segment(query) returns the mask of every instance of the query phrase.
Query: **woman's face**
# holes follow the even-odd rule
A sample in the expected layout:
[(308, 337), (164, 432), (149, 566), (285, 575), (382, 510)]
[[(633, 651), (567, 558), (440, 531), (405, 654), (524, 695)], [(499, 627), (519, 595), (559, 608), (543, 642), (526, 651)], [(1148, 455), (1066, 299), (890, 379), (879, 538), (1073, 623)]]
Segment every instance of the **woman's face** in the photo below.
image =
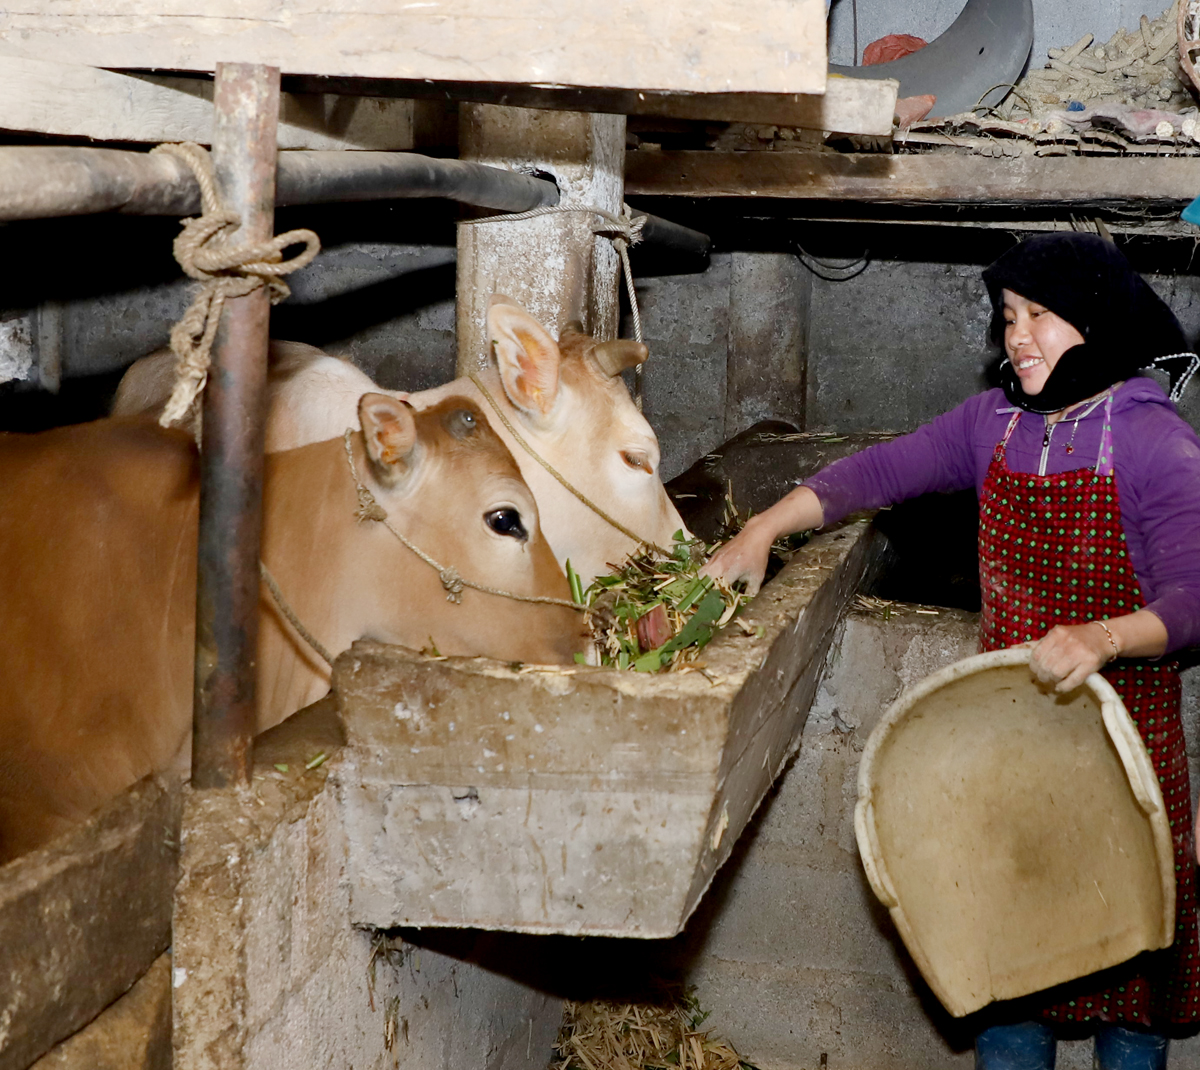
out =
[(1018, 376), (1025, 394), (1032, 396), (1041, 392), (1051, 372), (1062, 355), (1069, 349), (1084, 342), (1084, 338), (1076, 328), (1053, 312), (1005, 288), (1002, 292), (1003, 306), (1005, 351)]

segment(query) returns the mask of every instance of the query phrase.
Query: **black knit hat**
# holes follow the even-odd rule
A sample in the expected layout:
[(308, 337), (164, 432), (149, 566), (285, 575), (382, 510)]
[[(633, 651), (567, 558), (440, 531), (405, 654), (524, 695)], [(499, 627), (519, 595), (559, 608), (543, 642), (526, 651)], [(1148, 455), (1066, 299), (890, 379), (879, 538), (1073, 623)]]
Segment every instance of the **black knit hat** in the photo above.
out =
[(1185, 352), (1189, 348), (1178, 320), (1112, 243), (1089, 233), (1060, 232), (1029, 238), (1002, 256), (982, 274), (993, 305), (992, 337), (1002, 345), (1004, 328), (1002, 289), (1007, 289), (1054, 312), (1077, 329), (1085, 342), (1064, 352), (1037, 395), (1026, 395), (1009, 360), (1002, 361), (1001, 383), (1010, 402), (1034, 413), (1052, 413), (1092, 396), (1152, 364), (1156, 358)]

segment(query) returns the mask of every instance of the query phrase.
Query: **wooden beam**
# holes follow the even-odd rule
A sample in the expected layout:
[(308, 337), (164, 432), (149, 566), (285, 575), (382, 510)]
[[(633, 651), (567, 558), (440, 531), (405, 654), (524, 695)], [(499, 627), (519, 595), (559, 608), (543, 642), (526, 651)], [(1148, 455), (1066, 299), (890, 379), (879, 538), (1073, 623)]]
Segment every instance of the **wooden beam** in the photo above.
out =
[(453, 100), (551, 111), (558, 110), (661, 117), (683, 120), (742, 122), (861, 134), (886, 135), (892, 132), (898, 85), (894, 79), (869, 80), (830, 75), (823, 94), (736, 93), (670, 93), (648, 90), (463, 82), (422, 82), (355, 78), (291, 77), (286, 84), (297, 91)]
[[(206, 79), (123, 74), (91, 67), (0, 55), (0, 129), (142, 144), (181, 140), (209, 144), (213, 126), (213, 83)], [(283, 149), (339, 149), (404, 150), (413, 148), (413, 104), (412, 100), (343, 97), (332, 94), (284, 94), (281, 103), (279, 147)]]
[(987, 158), (965, 154), (937, 153), (907, 155), (780, 152), (637, 151), (626, 154), (626, 191), (628, 195), (761, 198), (906, 203), (1090, 205), (1132, 201), (1148, 205), (1186, 204), (1200, 191), (1200, 158), (1140, 157), (1112, 158), (1050, 157)]
[(350, 0), (209, 0), (202, 4), (171, 0), (149, 6), (142, 0), (109, 0), (65, 5), (54, 0), (32, 0), (0, 13), (0, 54), (115, 69), (213, 72), (216, 62), (235, 61), (279, 66), (284, 73), (477, 82), (481, 81), (692, 92), (821, 93), (826, 81), (826, 15), (823, 0), (698, 0), (652, 3), (632, 0), (597, 5), (570, 0), (442, 0), (430, 3), (366, 5)]

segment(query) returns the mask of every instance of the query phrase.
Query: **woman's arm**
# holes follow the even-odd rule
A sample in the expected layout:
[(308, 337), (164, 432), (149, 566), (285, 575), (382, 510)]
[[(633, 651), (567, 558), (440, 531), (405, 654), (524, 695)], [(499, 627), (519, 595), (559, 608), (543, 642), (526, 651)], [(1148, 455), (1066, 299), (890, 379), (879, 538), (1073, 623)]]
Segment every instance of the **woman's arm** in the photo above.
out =
[(800, 486), (762, 513), (750, 518), (740, 533), (717, 551), (705, 566), (701, 574), (733, 583), (743, 580), (747, 583), (747, 593), (752, 596), (758, 593), (766, 569), (771, 545), (780, 537), (794, 532), (814, 529), (822, 526), (824, 521), (822, 504), (816, 494), (806, 486)]
[(1057, 625), (1034, 645), (1030, 666), (1036, 678), (1045, 683), (1055, 685), (1055, 690), (1062, 693), (1075, 689), (1093, 672), (1097, 671), (1118, 656), (1135, 658), (1158, 657), (1166, 652), (1168, 641), (1167, 629), (1159, 617), (1150, 610), (1142, 609), (1133, 613), (1105, 620), (1103, 625), (1095, 621), (1080, 625)]
[(746, 580), (748, 593), (756, 595), (763, 578), (771, 544), (781, 536), (834, 523), (853, 512), (893, 504), (932, 491), (960, 490), (976, 485), (976, 463), (973, 448), (977, 420), (994, 411), (1000, 391), (975, 396), (911, 434), (878, 444), (828, 465), (765, 512), (751, 518), (741, 532), (715, 554), (701, 574), (734, 582)]

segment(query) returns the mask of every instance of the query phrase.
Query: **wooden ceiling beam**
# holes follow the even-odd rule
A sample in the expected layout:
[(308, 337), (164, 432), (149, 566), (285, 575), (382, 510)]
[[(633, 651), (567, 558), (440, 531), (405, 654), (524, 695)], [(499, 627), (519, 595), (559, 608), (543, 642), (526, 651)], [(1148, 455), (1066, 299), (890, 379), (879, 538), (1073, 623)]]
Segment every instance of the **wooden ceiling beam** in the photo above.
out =
[(439, 0), (435, 3), (366, 5), (350, 0), (209, 0), (199, 5), (188, 0), (94, 0), (85, 4), (63, 4), (54, 0), (30, 0), (0, 12), (0, 54), (110, 69), (212, 72), (219, 61), (276, 65), (286, 74), (596, 87), (676, 93), (823, 93), (827, 76), (826, 15), (823, 0), (696, 0), (651, 3), (635, 0), (596, 4), (565, 0)]
[(996, 159), (952, 152), (909, 155), (816, 153), (769, 151), (732, 152), (639, 150), (626, 154), (626, 191), (628, 195), (821, 200), (907, 204), (939, 202), (961, 204), (1046, 205), (1064, 209), (1124, 202), (1163, 206), (1188, 204), (1200, 191), (1200, 157), (1024, 157)]

